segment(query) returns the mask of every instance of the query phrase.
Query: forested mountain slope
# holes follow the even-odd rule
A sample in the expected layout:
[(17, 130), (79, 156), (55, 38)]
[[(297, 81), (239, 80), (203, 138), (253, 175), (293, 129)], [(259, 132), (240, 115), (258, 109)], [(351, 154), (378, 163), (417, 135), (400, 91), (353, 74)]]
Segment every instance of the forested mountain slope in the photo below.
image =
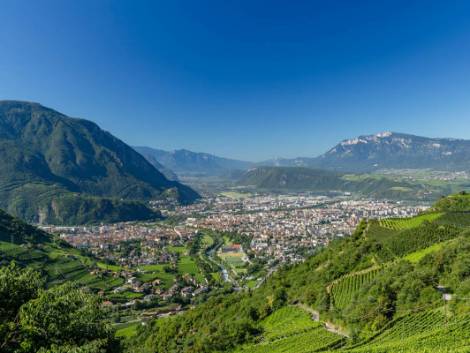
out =
[[(258, 289), (215, 296), (206, 303), (176, 317), (160, 319), (140, 331), (129, 344), (129, 352), (152, 352), (290, 352), (294, 353), (313, 352), (430, 352), (468, 352), (470, 339), (470, 219), (470, 202), (462, 202), (457, 210), (442, 206), (443, 200), (430, 212), (411, 219), (373, 220), (363, 221), (351, 237), (334, 241), (301, 264), (283, 268), (275, 273)], [(468, 194), (453, 197), (470, 200)]]
[(240, 176), (238, 181), (238, 185), (246, 187), (251, 187), (261, 191), (288, 192), (348, 192), (363, 196), (370, 197), (406, 200), (428, 199), (430, 200), (438, 198), (440, 195), (452, 192), (445, 189), (449, 186), (442, 187), (404, 180), (397, 180), (387, 177), (375, 175), (346, 174), (327, 170), (307, 168), (303, 167), (259, 167), (249, 170)]
[[(177, 182), (168, 180), (139, 154), (130, 147), (109, 133), (102, 130), (95, 124), (87, 120), (70, 118), (53, 110), (35, 103), (12, 101), (0, 101), (0, 195), (0, 207), (31, 222), (63, 223), (128, 220), (129, 218), (146, 219), (157, 216), (142, 205), (138, 205), (132, 201), (145, 200), (173, 195), (182, 202), (190, 202), (199, 196), (193, 190)], [(69, 210), (69, 205), (78, 205), (74, 208), (80, 213), (78, 217), (73, 217)]]

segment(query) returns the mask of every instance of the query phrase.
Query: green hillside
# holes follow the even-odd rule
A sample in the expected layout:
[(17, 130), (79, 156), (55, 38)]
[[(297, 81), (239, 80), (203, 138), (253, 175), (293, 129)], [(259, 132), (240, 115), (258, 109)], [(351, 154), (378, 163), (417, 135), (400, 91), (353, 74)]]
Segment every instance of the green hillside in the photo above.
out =
[(109, 290), (122, 284), (123, 279), (104, 275), (97, 276), (89, 274), (97, 265), (96, 260), (83, 254), (78, 250), (61, 241), (55, 237), (25, 223), (18, 219), (11, 216), (0, 210), (0, 264), (7, 264), (13, 261), (22, 267), (27, 267), (38, 271), (48, 286), (74, 281), (96, 290)]
[[(282, 268), (276, 272), (258, 289), (214, 296), (205, 303), (176, 317), (160, 319), (143, 329), (128, 343), (130, 352), (194, 352), (341, 352), (372, 352), (391, 353), (470, 352), (470, 231), (467, 214), (439, 207), (440, 212), (405, 220), (395, 220), (391, 223), (372, 220), (362, 222), (351, 237), (335, 241), (301, 264)], [(450, 301), (443, 301), (443, 292), (450, 294)]]
[[(168, 180), (139, 154), (126, 144), (88, 120), (71, 118), (35, 103), (12, 101), (0, 101), (0, 183), (0, 207), (15, 215), (32, 222), (47, 223), (82, 223), (154, 218), (159, 217), (143, 204), (138, 202), (170, 196), (177, 198), (181, 202), (190, 202), (199, 196), (193, 190), (175, 181)], [(74, 205), (72, 214), (70, 205)]]
[(457, 213), (461, 212), (465, 213), (466, 212), (470, 213), (470, 194), (465, 192), (461, 192), (461, 193), (447, 197), (442, 198), (436, 203), (434, 208), (437, 210), (442, 211)]
[(384, 176), (376, 175), (345, 174), (331, 171), (300, 167), (259, 167), (248, 171), (241, 176), (237, 185), (263, 190), (283, 192), (300, 192), (304, 191), (317, 192), (350, 192), (360, 195), (379, 198), (398, 199), (402, 200), (407, 199), (413, 200), (420, 199), (436, 199), (442, 195), (448, 194), (452, 192), (448, 185), (435, 185), (418, 182), (412, 182)]
[(55, 237), (12, 217), (0, 210), (0, 353), (73, 352), (102, 353), (120, 352), (119, 343), (114, 337), (115, 333), (109, 321), (109, 313), (102, 305), (102, 299), (93, 293), (101, 289), (105, 290), (122, 283), (115, 283), (120, 279), (90, 275), (90, 269), (96, 265), (93, 259), (66, 245)]

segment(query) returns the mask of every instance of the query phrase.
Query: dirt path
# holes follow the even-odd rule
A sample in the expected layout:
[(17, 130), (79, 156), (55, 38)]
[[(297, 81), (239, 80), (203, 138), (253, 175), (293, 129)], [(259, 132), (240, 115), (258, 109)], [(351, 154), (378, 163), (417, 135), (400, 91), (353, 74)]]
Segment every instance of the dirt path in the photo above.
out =
[(298, 303), (297, 306), (312, 315), (311, 316), (312, 320), (323, 324), (323, 327), (328, 331), (334, 334), (344, 337), (349, 338), (349, 337), (341, 327), (337, 326), (332, 323), (327, 321), (325, 322), (320, 321), (320, 313), (307, 305), (306, 305), (302, 303)]

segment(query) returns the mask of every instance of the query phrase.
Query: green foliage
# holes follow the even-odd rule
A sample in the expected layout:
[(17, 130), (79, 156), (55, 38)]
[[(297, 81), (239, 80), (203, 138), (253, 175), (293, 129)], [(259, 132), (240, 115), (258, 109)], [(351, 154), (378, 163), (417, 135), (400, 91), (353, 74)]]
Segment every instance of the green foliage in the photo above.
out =
[(207, 302), (198, 306), (182, 315), (155, 321), (148, 329), (139, 330), (137, 336), (132, 338), (128, 345), (130, 352), (135, 351), (137, 345), (139, 352), (199, 352), (222, 351), (242, 343), (260, 332), (256, 324), (257, 319), (265, 317), (269, 311), (265, 298), (264, 302), (254, 303), (248, 293), (236, 293), (227, 295), (226, 293), (219, 296), (210, 298)]
[(436, 203), (434, 207), (436, 210), (450, 212), (470, 212), (470, 194), (466, 193), (467, 192), (462, 192), (462, 193), (442, 198)]
[(70, 225), (94, 223), (110, 223), (137, 220), (153, 220), (161, 218), (161, 213), (152, 210), (143, 203), (136, 201), (127, 201), (115, 199), (99, 197), (94, 197), (77, 194), (67, 193), (51, 199), (51, 206), (46, 213), (48, 217), (42, 220), (49, 224), (59, 224)]
[(113, 338), (114, 334), (104, 320), (106, 313), (102, 310), (98, 298), (90, 294), (70, 283), (45, 290), (39, 274), (31, 269), (21, 269), (15, 264), (0, 268), (0, 351), (7, 353), (60, 352), (71, 351), (92, 353), (105, 352), (111, 352), (119, 348)]
[(36, 228), (25, 223), (18, 219), (11, 216), (5, 212), (0, 209), (0, 241), (8, 242), (16, 244), (20, 244), (28, 242), (31, 243), (39, 243), (51, 240), (51, 236), (48, 234), (39, 230)]

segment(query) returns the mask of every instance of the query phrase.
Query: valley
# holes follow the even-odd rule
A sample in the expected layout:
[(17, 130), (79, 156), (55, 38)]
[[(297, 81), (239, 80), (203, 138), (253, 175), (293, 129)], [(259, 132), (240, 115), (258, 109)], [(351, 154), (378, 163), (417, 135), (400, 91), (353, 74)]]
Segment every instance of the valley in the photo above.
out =
[[(4, 208), (36, 226), (32, 226), (0, 210), (0, 269), (8, 276), (32, 276), (39, 281), (36, 296), (56, 293), (64, 300), (62, 289), (72, 286), (100, 304), (93, 312), (100, 313), (104, 339), (96, 345), (119, 346), (115, 352), (284, 352), (422, 352), (464, 351), (468, 318), (468, 282), (467, 246), (470, 176), (466, 170), (434, 169), (432, 162), (424, 168), (372, 168), (346, 172), (328, 165), (316, 170), (313, 165), (268, 166), (183, 150), (171, 152), (135, 147), (142, 155), (90, 122), (71, 118), (34, 103), (0, 101), (0, 146), (30, 144), (30, 150), (14, 149), (3, 155), (6, 168), (0, 171)], [(345, 141), (339, 144), (353, 154), (355, 146), (376, 144), (375, 150), (396, 142), (396, 133)], [(27, 133), (30, 125), (43, 126), (54, 138)], [(16, 128), (15, 121), (20, 120), (25, 131)], [(437, 324), (444, 321), (446, 330)]]
[[(280, 267), (301, 262), (336, 239), (349, 236), (363, 218), (385, 220), (395, 217), (411, 217), (427, 209), (429, 205), (360, 199), (354, 199), (350, 196), (279, 195), (239, 193), (230, 191), (211, 197), (207, 197), (192, 205), (171, 207), (161, 212), (168, 218), (155, 222), (135, 222), (104, 224), (95, 226), (80, 225), (74, 226), (40, 226), (42, 230), (54, 235), (73, 248), (63, 254), (77, 262), (54, 262), (49, 265), (52, 284), (55, 277), (76, 281), (91, 288), (101, 296), (113, 313), (110, 318), (114, 323), (118, 336), (131, 336), (138, 326), (156, 318), (180, 313), (222, 290), (241, 291), (258, 288)], [(22, 256), (11, 257), (13, 249), (4, 248), (3, 253), (5, 257), (25, 260)]]
[(470, 1), (188, 1), (4, 0), (0, 8), (0, 304), (0, 353), (470, 353)]

